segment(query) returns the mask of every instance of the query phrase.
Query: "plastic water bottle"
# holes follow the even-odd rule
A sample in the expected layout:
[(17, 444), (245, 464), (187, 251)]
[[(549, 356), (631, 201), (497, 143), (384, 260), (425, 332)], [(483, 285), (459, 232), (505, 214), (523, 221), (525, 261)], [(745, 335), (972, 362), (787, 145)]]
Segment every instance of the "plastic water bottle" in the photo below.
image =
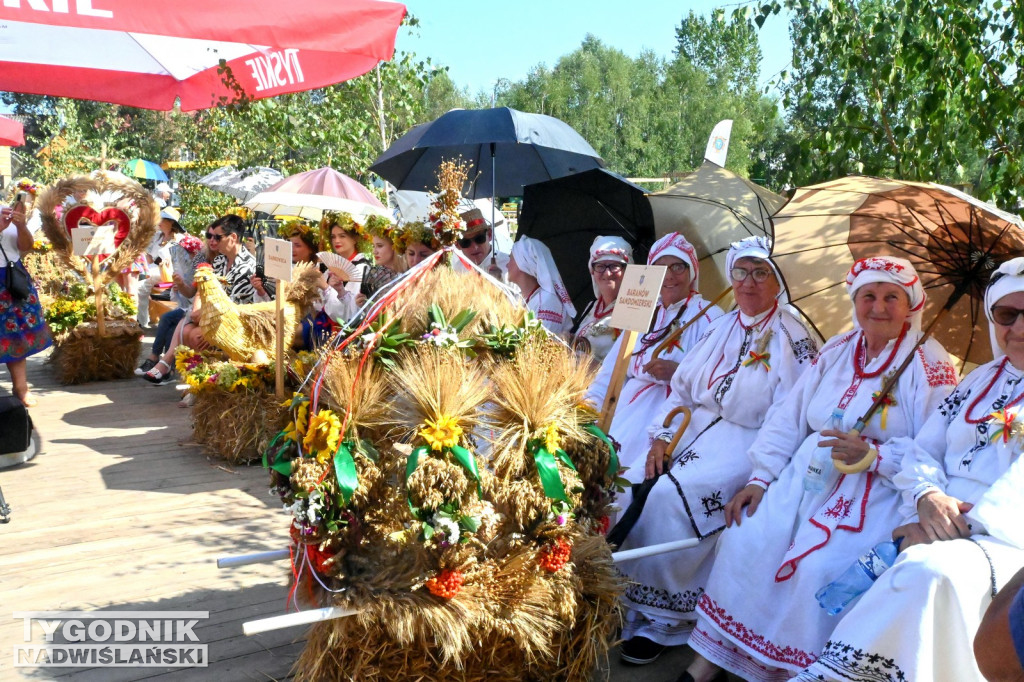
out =
[[(812, 455), (803, 480), (804, 491), (820, 492), (824, 489), (826, 481), (833, 467), (832, 458), (832, 448), (817, 447)], [(841, 408), (835, 408), (832, 413), (830, 421), (830, 429), (842, 432), (844, 412)]]
[(837, 615), (853, 600), (868, 590), (881, 574), (891, 566), (896, 559), (902, 538), (898, 540), (881, 542), (851, 565), (840, 577), (823, 587), (814, 595), (820, 606), (826, 610), (829, 615)]

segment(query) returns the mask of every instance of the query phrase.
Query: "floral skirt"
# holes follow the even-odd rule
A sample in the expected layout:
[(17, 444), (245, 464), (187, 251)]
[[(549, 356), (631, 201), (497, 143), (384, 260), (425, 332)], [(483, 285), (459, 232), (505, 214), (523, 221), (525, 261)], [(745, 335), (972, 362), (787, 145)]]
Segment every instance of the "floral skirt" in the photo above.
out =
[(0, 267), (0, 363), (14, 362), (45, 350), (52, 344), (51, 332), (45, 320), (34, 283), (30, 279), (30, 294), (25, 300), (15, 301), (8, 290), (1, 285), (6, 279), (6, 267)]

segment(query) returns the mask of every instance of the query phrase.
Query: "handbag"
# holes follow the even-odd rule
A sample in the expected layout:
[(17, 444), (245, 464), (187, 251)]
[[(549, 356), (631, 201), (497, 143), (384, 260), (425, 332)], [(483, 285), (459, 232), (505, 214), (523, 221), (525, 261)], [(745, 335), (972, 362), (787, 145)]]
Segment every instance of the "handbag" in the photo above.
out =
[(27, 299), (31, 292), (31, 282), (29, 274), (24, 269), (20, 261), (9, 261), (6, 252), (0, 243), (0, 254), (2, 254), (7, 264), (5, 271), (5, 277), (4, 286), (11, 294), (13, 299), (19, 301)]

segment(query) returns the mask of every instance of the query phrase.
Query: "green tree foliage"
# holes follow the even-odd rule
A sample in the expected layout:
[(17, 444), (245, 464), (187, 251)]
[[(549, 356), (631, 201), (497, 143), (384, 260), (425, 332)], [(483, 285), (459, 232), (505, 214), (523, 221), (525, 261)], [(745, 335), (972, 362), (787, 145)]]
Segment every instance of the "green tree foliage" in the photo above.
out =
[(114, 168), (118, 163), (134, 158), (144, 158), (160, 162), (181, 145), (185, 138), (180, 114), (145, 110), (98, 102), (5, 92), (0, 94), (0, 98), (14, 113), (25, 117), (26, 145), (18, 150), (23, 165), (22, 174), (44, 183), (78, 172), (88, 172), (97, 168)]
[[(971, 183), (977, 195), (1009, 209), (1019, 204), (1024, 176), (1021, 157), (1024, 87), (1019, 70), (1024, 61), (1024, 4), (1002, 0), (971, 2), (952, 0), (783, 0), (792, 13), (793, 73), (783, 92), (793, 141), (784, 160), (792, 183), (802, 185), (854, 173), (950, 183)], [(774, 2), (762, 7), (756, 23), (784, 6)]]
[(691, 170), (701, 163), (709, 134), (719, 119), (734, 119), (727, 166), (736, 172), (764, 178), (769, 166), (768, 154), (782, 126), (775, 103), (761, 95), (755, 82), (761, 56), (753, 27), (746, 20), (727, 18), (721, 11), (704, 18), (691, 12), (678, 26), (676, 54), (667, 59), (646, 51), (634, 59), (588, 35), (577, 50), (561, 58), (551, 70), (540, 64), (522, 82), (498, 84), (498, 103), (519, 109), (552, 115), (568, 123), (589, 141), (611, 169), (629, 176), (657, 176)]

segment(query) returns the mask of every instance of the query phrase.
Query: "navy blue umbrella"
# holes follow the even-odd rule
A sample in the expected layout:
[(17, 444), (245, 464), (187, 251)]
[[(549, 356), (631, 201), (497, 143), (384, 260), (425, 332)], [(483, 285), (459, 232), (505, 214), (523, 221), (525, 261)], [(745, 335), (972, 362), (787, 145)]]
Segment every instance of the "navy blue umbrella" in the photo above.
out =
[(564, 122), (546, 115), (525, 113), (505, 107), (475, 110), (452, 110), (432, 122), (416, 126), (392, 144), (369, 168), (400, 190), (431, 191), (436, 187), (436, 171), (442, 160), (454, 159), (459, 156), (473, 164), (467, 197), (523, 196), (523, 186), (603, 166), (603, 162), (596, 152), (580, 135)]

